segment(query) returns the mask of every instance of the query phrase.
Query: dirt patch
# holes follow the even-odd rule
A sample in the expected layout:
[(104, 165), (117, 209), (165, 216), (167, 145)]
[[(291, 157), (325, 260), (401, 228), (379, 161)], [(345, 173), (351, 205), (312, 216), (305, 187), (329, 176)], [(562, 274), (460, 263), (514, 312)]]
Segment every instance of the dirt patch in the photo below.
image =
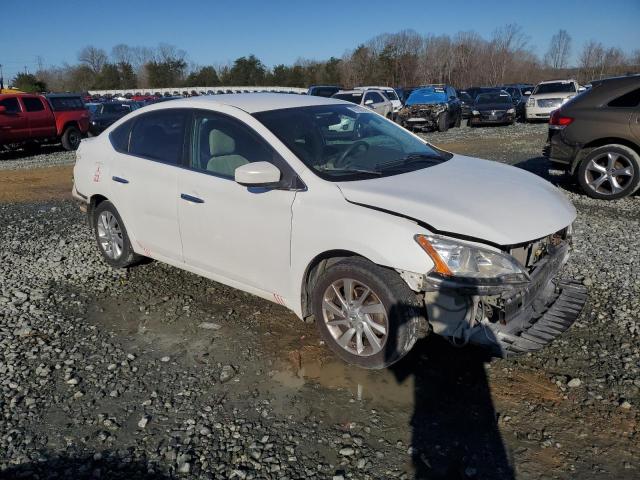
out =
[(27, 202), (49, 200), (59, 200), (71, 198), (71, 191), (73, 183), (73, 165), (17, 170), (0, 170), (0, 202)]

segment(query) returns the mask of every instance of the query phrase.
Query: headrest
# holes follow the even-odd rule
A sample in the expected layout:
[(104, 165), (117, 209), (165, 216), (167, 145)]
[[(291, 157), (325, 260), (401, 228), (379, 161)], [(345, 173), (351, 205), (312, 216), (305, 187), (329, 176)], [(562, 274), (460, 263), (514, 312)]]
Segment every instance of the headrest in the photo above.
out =
[(217, 156), (229, 155), (235, 152), (235, 140), (231, 137), (221, 131), (216, 129), (212, 129), (209, 134), (209, 145), (210, 155), (214, 157)]

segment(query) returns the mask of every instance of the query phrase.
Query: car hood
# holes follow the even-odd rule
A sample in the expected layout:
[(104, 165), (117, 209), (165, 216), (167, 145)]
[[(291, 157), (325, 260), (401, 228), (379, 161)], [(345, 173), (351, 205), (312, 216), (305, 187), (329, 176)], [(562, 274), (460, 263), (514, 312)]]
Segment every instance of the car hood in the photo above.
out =
[(575, 92), (555, 92), (555, 93), (533, 94), (529, 96), (538, 99), (561, 98), (569, 98), (574, 96), (578, 94)]
[(513, 108), (513, 104), (495, 103), (497, 104), (487, 104), (475, 105), (473, 108), (479, 111), (492, 110), (507, 110)]
[(576, 215), (574, 207), (556, 187), (539, 177), (522, 169), (491, 161), (455, 155), (450, 160), (432, 167), (393, 176), (350, 182), (339, 182), (338, 186), (347, 201), (379, 209), (420, 221), (439, 232), (471, 237), (498, 245), (512, 245), (531, 241), (556, 232), (572, 223)]

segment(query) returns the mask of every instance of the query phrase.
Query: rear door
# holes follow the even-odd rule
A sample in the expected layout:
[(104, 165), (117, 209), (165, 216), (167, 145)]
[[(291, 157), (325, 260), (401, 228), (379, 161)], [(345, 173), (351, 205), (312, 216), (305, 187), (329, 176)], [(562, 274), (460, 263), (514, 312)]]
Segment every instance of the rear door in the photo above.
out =
[(17, 97), (6, 97), (0, 101), (0, 106), (4, 106), (6, 110), (0, 114), (0, 144), (8, 144), (23, 141), (29, 138), (29, 132), (27, 119), (20, 102)]
[[(178, 172), (182, 169), (186, 118), (186, 110), (182, 109), (168, 108), (147, 113), (132, 119), (129, 142), (123, 142), (127, 150), (115, 153), (109, 173), (114, 202), (124, 221), (128, 231), (132, 232), (137, 251), (142, 251), (145, 255), (175, 262), (182, 262), (182, 250), (177, 215), (177, 188)], [(119, 133), (119, 129), (129, 125), (128, 121), (112, 133), (112, 143)]]
[(31, 138), (40, 139), (51, 138), (56, 136), (56, 127), (53, 115), (49, 108), (47, 108), (40, 97), (35, 96), (22, 96), (22, 102), (25, 109)]

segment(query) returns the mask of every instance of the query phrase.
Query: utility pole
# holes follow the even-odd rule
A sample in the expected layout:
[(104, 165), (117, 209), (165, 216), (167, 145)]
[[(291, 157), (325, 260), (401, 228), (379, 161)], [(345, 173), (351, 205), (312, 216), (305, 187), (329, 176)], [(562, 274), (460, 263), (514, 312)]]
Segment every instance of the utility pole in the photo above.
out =
[(3, 75), (2, 64), (0, 64), (0, 94), (4, 87), (4, 80)]

